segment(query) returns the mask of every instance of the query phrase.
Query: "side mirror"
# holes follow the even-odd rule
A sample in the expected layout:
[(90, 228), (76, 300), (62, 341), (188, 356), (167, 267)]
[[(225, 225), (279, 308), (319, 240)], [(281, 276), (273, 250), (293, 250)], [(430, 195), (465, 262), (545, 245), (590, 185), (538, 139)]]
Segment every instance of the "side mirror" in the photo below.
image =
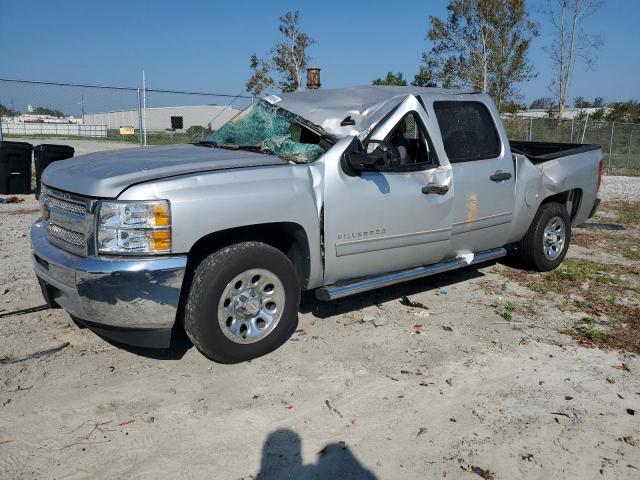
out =
[(400, 165), (401, 157), (398, 148), (390, 142), (377, 140), (370, 140), (366, 147), (366, 151), (358, 150), (349, 153), (347, 159), (349, 166), (356, 171), (386, 171), (391, 170)]

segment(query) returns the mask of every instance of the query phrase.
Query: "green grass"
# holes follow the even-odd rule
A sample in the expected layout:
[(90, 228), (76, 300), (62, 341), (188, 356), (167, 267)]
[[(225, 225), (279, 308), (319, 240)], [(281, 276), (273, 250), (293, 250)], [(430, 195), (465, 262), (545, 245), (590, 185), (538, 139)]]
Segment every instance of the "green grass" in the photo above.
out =
[(593, 318), (589, 317), (589, 318), (585, 319), (586, 324), (586, 328), (584, 333), (587, 338), (593, 342), (597, 342), (602, 336), (602, 332), (597, 329), (595, 321)]
[(640, 202), (616, 201), (618, 202), (607, 202), (603, 209), (611, 211), (614, 213), (616, 221), (623, 224), (640, 226)]
[(507, 301), (504, 306), (504, 310), (502, 314), (501, 313), (502, 318), (503, 318), (508, 321), (512, 321), (513, 317), (513, 313), (517, 310), (518, 306), (515, 302)]

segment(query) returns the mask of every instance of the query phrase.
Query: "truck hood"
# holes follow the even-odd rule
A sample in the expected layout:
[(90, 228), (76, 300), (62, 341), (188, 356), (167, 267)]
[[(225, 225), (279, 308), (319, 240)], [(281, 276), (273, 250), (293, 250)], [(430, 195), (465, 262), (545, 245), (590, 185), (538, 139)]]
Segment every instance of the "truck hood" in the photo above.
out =
[(115, 198), (124, 190), (131, 185), (172, 176), (220, 170), (281, 165), (288, 163), (276, 156), (252, 152), (229, 150), (192, 145), (170, 146), (103, 151), (76, 157), (53, 163), (46, 168), (41, 181), (48, 186), (73, 193), (94, 197)]

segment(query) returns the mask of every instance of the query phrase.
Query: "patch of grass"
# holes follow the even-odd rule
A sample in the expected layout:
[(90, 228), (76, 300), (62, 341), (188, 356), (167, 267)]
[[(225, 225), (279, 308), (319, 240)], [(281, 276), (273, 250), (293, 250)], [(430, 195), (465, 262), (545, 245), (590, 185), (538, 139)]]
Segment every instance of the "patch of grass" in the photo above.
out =
[(640, 248), (638, 248), (632, 247), (623, 253), (623, 255), (627, 258), (634, 260), (640, 260)]
[(512, 321), (513, 317), (513, 313), (517, 310), (518, 306), (515, 302), (507, 301), (504, 306), (504, 310), (502, 314), (501, 313), (502, 318), (503, 318), (508, 321)]
[(528, 287), (535, 292), (539, 294), (543, 295), (547, 293), (551, 290), (552, 287), (552, 283), (547, 281), (544, 279), (541, 281), (534, 281), (529, 284)]
[(615, 201), (617, 202), (607, 202), (603, 207), (604, 210), (608, 210), (613, 212), (617, 222), (632, 226), (640, 226), (640, 202)]
[(597, 342), (602, 338), (602, 333), (596, 326), (595, 320), (591, 317), (585, 319), (586, 327), (584, 333), (587, 338), (593, 342)]
[(593, 262), (587, 261), (579, 261), (566, 259), (560, 267), (549, 274), (548, 279), (555, 280), (567, 280), (574, 283), (584, 280), (590, 276), (594, 268)]

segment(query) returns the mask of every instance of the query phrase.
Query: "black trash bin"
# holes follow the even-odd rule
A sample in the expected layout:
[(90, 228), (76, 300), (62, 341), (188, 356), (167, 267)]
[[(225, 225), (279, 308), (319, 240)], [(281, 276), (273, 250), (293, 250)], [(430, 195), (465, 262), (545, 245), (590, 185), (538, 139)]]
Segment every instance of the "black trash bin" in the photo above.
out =
[(27, 194), (31, 193), (32, 155), (32, 145), (25, 142), (1, 141), (0, 144), (0, 194)]
[(36, 177), (36, 198), (39, 198), (41, 187), (41, 177), (44, 170), (47, 166), (56, 161), (71, 158), (74, 154), (74, 150), (72, 147), (64, 145), (48, 144), (42, 144), (34, 147), (34, 153)]

